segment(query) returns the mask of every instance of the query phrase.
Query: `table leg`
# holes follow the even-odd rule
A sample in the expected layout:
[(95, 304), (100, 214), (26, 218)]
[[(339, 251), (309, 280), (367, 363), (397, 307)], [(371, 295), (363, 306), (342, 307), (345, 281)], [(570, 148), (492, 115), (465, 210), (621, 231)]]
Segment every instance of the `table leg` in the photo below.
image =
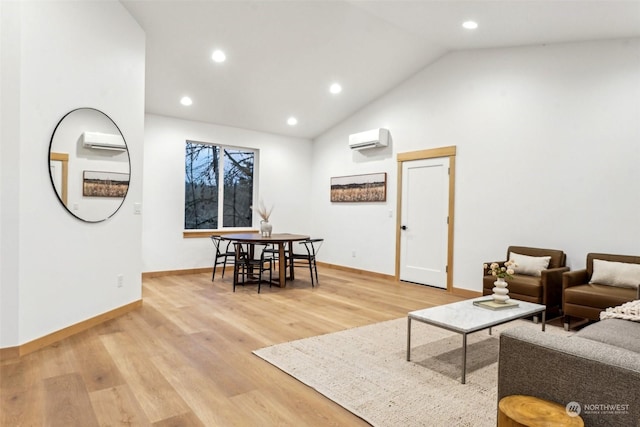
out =
[[(248, 245), (247, 243), (248, 251), (248, 258), (249, 260), (253, 260), (255, 256), (255, 244), (249, 243)], [(248, 267), (249, 272), (249, 276), (247, 277), (251, 277), (251, 280), (255, 280), (254, 270), (254, 266), (250, 263)]]
[(467, 342), (467, 334), (462, 333), (463, 339), (463, 344), (462, 365), (462, 372), (461, 383), (464, 384), (466, 383), (466, 362)]
[(406, 360), (409, 361), (410, 361), (410, 357), (411, 337), (411, 319), (412, 318), (408, 317), (407, 334), (407, 349)]
[[(294, 280), (295, 278), (294, 269), (294, 265), (293, 260), (291, 260), (290, 265), (290, 270), (289, 272), (291, 280)], [(293, 243), (291, 240), (289, 243), (288, 241), (289, 249), (289, 254), (293, 254)], [(283, 243), (283, 245), (285, 244), (287, 243)]]
[(542, 329), (543, 333), (545, 331), (546, 315), (546, 310), (542, 312)]
[(233, 289), (235, 293), (236, 284), (237, 285), (238, 283), (238, 277), (240, 265), (239, 267), (238, 263), (240, 259), (240, 244), (236, 244), (234, 250), (235, 249), (234, 269), (233, 276)]
[(279, 276), (279, 287), (286, 287), (286, 269), (285, 246), (286, 242), (280, 242), (278, 244), (279, 272), (278, 270)]

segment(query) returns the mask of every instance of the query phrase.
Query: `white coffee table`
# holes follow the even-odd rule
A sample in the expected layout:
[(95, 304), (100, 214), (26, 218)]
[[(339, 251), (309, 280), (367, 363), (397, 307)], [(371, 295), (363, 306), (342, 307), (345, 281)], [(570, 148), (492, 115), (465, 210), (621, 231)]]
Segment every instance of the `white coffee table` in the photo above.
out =
[(487, 296), (410, 312), (408, 314), (407, 345), (407, 361), (410, 361), (411, 339), (411, 322), (414, 320), (462, 334), (462, 342), (463, 354), (461, 383), (465, 385), (466, 367), (467, 335), (474, 332), (509, 322), (510, 321), (531, 316), (542, 313), (542, 331), (545, 331), (545, 314), (546, 306), (517, 300), (510, 300), (518, 303), (518, 306), (499, 310), (492, 310), (474, 305), (473, 302), (491, 299)]

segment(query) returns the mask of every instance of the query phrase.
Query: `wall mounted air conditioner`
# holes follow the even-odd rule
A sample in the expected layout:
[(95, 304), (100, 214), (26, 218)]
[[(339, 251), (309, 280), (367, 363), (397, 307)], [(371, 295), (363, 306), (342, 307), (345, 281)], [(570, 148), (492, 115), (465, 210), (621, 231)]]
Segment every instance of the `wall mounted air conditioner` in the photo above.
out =
[(389, 138), (390, 135), (388, 129), (380, 128), (351, 135), (349, 137), (349, 147), (353, 150), (360, 150), (378, 147), (384, 147), (388, 146)]
[(109, 150), (126, 151), (125, 141), (121, 135), (101, 133), (99, 132), (84, 132), (82, 135), (82, 143), (85, 148)]

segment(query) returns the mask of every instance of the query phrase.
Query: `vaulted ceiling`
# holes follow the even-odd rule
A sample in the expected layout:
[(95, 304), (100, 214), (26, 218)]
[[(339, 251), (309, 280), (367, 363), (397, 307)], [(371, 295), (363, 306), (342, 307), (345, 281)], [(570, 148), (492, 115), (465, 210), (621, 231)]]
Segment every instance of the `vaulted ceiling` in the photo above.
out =
[[(120, 0), (146, 32), (146, 111), (150, 113), (304, 138), (314, 138), (382, 95), (450, 51), (633, 37), (640, 37), (640, 0), (558, 1), (549, 0), (473, 1), (326, 0), (250, 1), (235, 0), (217, 1), (174, 0), (170, 1)], [(227, 60), (222, 63), (212, 62), (211, 55), (215, 49), (224, 50)], [(339, 82), (343, 89), (339, 94), (329, 93), (329, 85)], [(468, 30), (461, 26), (467, 20), (477, 21), (478, 29)], [(194, 101), (191, 106), (180, 105), (180, 98), (187, 95)], [(287, 125), (289, 116), (297, 117), (297, 126)]]

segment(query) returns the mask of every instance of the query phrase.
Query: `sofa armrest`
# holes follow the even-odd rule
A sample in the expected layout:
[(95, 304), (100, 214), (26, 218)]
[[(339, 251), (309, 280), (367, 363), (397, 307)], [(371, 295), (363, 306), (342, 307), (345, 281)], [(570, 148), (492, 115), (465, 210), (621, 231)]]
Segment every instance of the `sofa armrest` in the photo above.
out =
[[(631, 391), (640, 389), (640, 358), (637, 353), (599, 342), (578, 337), (567, 337), (537, 330), (525, 326), (507, 330), (501, 333), (498, 368), (498, 401), (505, 396), (517, 394), (530, 395), (565, 405), (572, 401), (582, 405), (585, 425), (635, 425), (640, 416), (640, 394)], [(586, 411), (585, 405), (599, 404), (608, 403), (624, 405), (624, 413), (613, 414), (602, 411)]]
[(541, 273), (541, 283), (543, 287), (543, 294), (544, 298), (543, 303), (548, 306), (556, 306), (560, 307), (562, 305), (563, 273), (570, 271), (569, 267), (560, 267), (558, 268), (554, 268), (543, 270)]
[(563, 290), (569, 287), (581, 285), (588, 283), (588, 278), (587, 269), (582, 269), (584, 270), (579, 270), (569, 271), (562, 274), (562, 286)]

